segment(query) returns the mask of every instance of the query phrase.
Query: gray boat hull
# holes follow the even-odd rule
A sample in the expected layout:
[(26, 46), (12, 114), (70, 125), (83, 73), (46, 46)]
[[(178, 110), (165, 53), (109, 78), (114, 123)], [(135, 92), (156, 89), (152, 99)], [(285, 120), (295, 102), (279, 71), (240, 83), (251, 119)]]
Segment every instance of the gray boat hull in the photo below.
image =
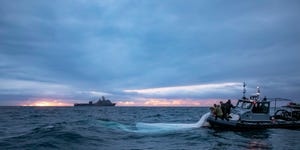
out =
[(300, 129), (300, 121), (289, 121), (279, 120), (273, 121), (269, 120), (263, 121), (250, 121), (232, 120), (228, 120), (230, 121), (219, 119), (221, 118), (215, 119), (215, 117), (213, 116), (209, 116), (211, 117), (208, 117), (207, 121), (210, 125), (210, 128), (224, 130), (249, 130), (258, 129), (277, 128), (296, 129)]

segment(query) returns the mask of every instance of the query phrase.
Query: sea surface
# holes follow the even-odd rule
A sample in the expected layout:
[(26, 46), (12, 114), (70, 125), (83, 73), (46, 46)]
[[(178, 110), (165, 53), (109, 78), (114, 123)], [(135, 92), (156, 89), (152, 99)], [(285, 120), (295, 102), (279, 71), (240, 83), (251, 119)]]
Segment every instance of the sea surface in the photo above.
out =
[(34, 149), (70, 149), (74, 150), (79, 149), (121, 150), (134, 149), (132, 150), (145, 149), (161, 150), (194, 149), (271, 149), (300, 150), (300, 130), (276, 129), (271, 129), (256, 131), (237, 132), (231, 131), (217, 131), (207, 128), (205, 121), (208, 114), (208, 108), (204, 107), (0, 107), (0, 150), (13, 149)]

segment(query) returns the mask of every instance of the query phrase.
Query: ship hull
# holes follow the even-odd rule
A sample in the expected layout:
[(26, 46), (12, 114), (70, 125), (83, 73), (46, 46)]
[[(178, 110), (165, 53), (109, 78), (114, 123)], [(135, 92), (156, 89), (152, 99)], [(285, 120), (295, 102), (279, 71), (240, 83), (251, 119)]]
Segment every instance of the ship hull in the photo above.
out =
[(116, 104), (115, 103), (106, 105), (102, 105), (92, 104), (85, 103), (87, 104), (83, 103), (77, 103), (79, 104), (74, 104), (74, 106), (102, 106), (100, 107), (104, 106), (102, 107), (111, 106), (115, 106)]
[(242, 130), (247, 131), (260, 129), (277, 128), (296, 129), (300, 129), (300, 121), (286, 121), (282, 120), (272, 121), (268, 120), (264, 121), (248, 121), (232, 120), (228, 120), (230, 121), (219, 119), (221, 118), (216, 119), (212, 116), (210, 116), (207, 120), (207, 121), (210, 125), (210, 128), (221, 130)]

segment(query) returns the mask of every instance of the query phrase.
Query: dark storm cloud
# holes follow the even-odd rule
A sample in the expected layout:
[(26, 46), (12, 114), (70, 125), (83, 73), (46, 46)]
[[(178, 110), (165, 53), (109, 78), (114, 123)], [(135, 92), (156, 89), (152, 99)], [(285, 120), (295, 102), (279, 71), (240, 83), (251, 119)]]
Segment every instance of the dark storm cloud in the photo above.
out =
[[(238, 82), (247, 81), (251, 86), (262, 85), (267, 88), (267, 94), (278, 96), (282, 95), (299, 99), (300, 81), (300, 71), (297, 66), (300, 62), (299, 58), (300, 38), (298, 1), (253, 1), (249, 2), (227, 1), (134, 1), (87, 1), (83, 0), (75, 1), (55, 1), (47, 2), (30, 0), (14, 2), (2, 1), (0, 8), (0, 80), (10, 88), (1, 85), (1, 100), (7, 99), (7, 94), (11, 95), (12, 99), (16, 97), (16, 91), (20, 94), (28, 95), (68, 97), (70, 99), (78, 97), (89, 97), (91, 93), (86, 91), (93, 91), (109, 93), (121, 99), (123, 94), (129, 94), (123, 97), (135, 96), (122, 91), (126, 90), (193, 85), (215, 83)], [(190, 94), (173, 94), (165, 97), (184, 97)], [(23, 89), (11, 83), (23, 84)], [(53, 94), (44, 92), (50, 88)], [(60, 91), (67, 94), (54, 94)]]

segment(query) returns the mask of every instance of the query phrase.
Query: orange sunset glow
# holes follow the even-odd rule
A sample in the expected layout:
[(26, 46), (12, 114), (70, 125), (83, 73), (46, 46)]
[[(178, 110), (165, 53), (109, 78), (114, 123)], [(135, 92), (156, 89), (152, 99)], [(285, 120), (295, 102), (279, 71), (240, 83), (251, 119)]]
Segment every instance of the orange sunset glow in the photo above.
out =
[[(226, 102), (228, 100), (222, 99), (203, 99), (199, 100), (187, 99), (173, 99), (153, 98), (139, 98), (138, 100), (118, 101), (116, 101), (118, 107), (119, 106), (138, 106), (157, 107), (161, 107), (159, 106), (168, 107), (182, 107), (180, 106), (187, 107), (200, 107), (211, 106), (214, 104), (219, 104), (220, 101)], [(22, 104), (19, 105), (24, 106), (37, 106), (41, 107), (46, 106), (44, 107), (51, 106), (73, 106), (73, 103), (67, 102), (65, 100), (47, 99), (37, 99), (35, 100), (30, 100)], [(233, 104), (237, 101), (233, 100), (232, 100)]]
[(38, 99), (36, 100), (27, 102), (27, 103), (21, 105), (24, 106), (42, 106), (40, 107), (47, 106), (71, 106), (74, 104), (70, 103), (62, 102), (62, 100), (45, 99), (44, 99)]

